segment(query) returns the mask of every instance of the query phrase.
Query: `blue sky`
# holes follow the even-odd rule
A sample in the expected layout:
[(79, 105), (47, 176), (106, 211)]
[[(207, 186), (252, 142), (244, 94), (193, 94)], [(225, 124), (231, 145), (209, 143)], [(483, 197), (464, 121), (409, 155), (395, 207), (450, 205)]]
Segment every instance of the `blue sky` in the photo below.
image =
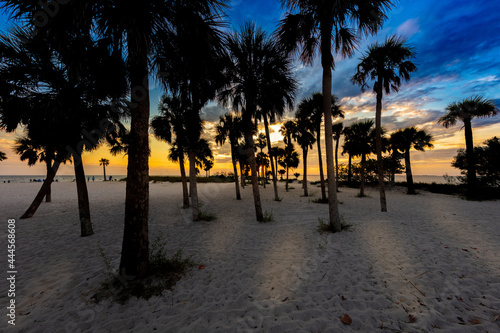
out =
[[(497, 16), (500, 11), (500, 1), (492, 0), (467, 1), (463, 0), (421, 1), (401, 0), (393, 9), (379, 34), (363, 40), (354, 56), (348, 59), (336, 58), (336, 69), (333, 74), (333, 93), (339, 97), (346, 116), (345, 125), (361, 119), (374, 117), (375, 97), (371, 91), (362, 92), (359, 86), (354, 86), (350, 81), (360, 57), (370, 44), (393, 34), (399, 34), (408, 38), (408, 42), (416, 48), (417, 55), (414, 61), (418, 67), (410, 82), (404, 84), (399, 93), (384, 96), (383, 126), (389, 131), (415, 125), (431, 133), (435, 139), (435, 149), (422, 153), (411, 153), (415, 163), (414, 170), (416, 174), (458, 174), (449, 166), (457, 149), (464, 146), (463, 131), (459, 125), (446, 130), (435, 122), (449, 103), (478, 94), (493, 99), (500, 106), (500, 21)], [(228, 13), (231, 27), (236, 29), (247, 20), (253, 20), (272, 34), (284, 13), (278, 1), (249, 0), (236, 0)], [(315, 92), (321, 90), (321, 66), (319, 61), (315, 61), (312, 66), (304, 66), (296, 61), (294, 70), (301, 85), (297, 94), (297, 102)], [(492, 118), (480, 119), (473, 121), (475, 145), (495, 135), (500, 135), (500, 115)], [(10, 148), (14, 136), (0, 133), (0, 150), (8, 153), (9, 159), (0, 165), (0, 174), (17, 174), (11, 170), (20, 164)], [(215, 171), (228, 163), (227, 148), (215, 148), (216, 156)], [(224, 110), (217, 105), (211, 104), (205, 110), (204, 115), (207, 121), (215, 121)], [(156, 103), (162, 91), (157, 89), (152, 92), (152, 114), (156, 114)], [(88, 163), (90, 174), (99, 172), (98, 163)], [(2, 14), (0, 18), (0, 30), (5, 31), (7, 24), (6, 16)], [(168, 174), (171, 169), (167, 168), (151, 173)], [(207, 136), (211, 135), (212, 126), (208, 123)], [(164, 158), (158, 153), (158, 163)], [(152, 144), (155, 149), (160, 144)], [(311, 160), (315, 159), (313, 150)]]

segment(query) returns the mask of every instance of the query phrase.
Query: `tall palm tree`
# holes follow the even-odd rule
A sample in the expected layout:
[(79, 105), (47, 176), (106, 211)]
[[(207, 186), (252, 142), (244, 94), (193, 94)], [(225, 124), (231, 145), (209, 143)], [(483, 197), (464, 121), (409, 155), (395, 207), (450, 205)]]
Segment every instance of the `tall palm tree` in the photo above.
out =
[[(66, 44), (60, 45), (43, 33), (32, 34), (33, 28), (18, 29), (8, 37), (1, 37), (1, 55), (3, 64), (1, 76), (19, 84), (23, 89), (22, 93), (8, 96), (5, 107), (0, 108), (2, 112), (1, 118), (9, 120), (8, 130), (13, 130), (19, 124), (25, 125), (28, 136), (38, 144), (52, 150), (56, 155), (53, 170), (22, 218), (32, 217), (49, 189), (59, 165), (69, 154), (73, 159), (78, 197), (78, 206), (82, 236), (88, 236), (93, 234), (86, 181), (81, 156), (83, 151), (95, 149), (121, 116), (121, 110), (116, 110), (111, 104), (111, 100), (117, 98), (125, 91), (124, 86), (125, 78), (122, 72), (122, 64), (119, 58), (110, 54), (108, 50), (88, 34), (67, 35)], [(12, 108), (11, 100), (17, 100), (18, 104)], [(112, 89), (108, 88), (112, 79), (114, 84)]]
[[(153, 133), (157, 139), (172, 144), (169, 159), (175, 162), (179, 162), (181, 174), (181, 178), (183, 193), (183, 208), (190, 208), (187, 180), (185, 172), (184, 158), (187, 151), (185, 114), (186, 109), (190, 107), (190, 103), (178, 95), (163, 95), (161, 102), (158, 107), (160, 115), (153, 118), (151, 122), (151, 126)], [(175, 140), (173, 137), (175, 134)]]
[(289, 188), (288, 186), (289, 182), (289, 170), (292, 169), (297, 168), (300, 162), (299, 158), (299, 154), (296, 151), (292, 143), (289, 147), (288, 145), (286, 149), (285, 148), (285, 153), (281, 160), (278, 161), (279, 165), (283, 167), (286, 171), (286, 192), (288, 192)]
[(447, 114), (446, 114), (439, 118), (438, 122), (447, 128), (455, 125), (460, 119), (464, 124), (466, 146), (467, 168), (467, 197), (472, 198), (477, 194), (477, 185), (476, 166), (474, 152), (472, 126), (472, 120), (475, 118), (481, 118), (495, 116), (498, 112), (498, 107), (493, 100), (485, 98), (481, 96), (476, 96), (467, 98), (459, 102), (450, 103), (446, 108)]
[(361, 62), (358, 65), (356, 74), (352, 78), (353, 83), (366, 87), (368, 80), (376, 80), (373, 86), (373, 90), (376, 94), (376, 115), (375, 119), (376, 133), (376, 144), (377, 162), (379, 186), (381, 211), (386, 212), (387, 208), (384, 179), (384, 171), (382, 157), (382, 142), (381, 135), (382, 127), (381, 123), (382, 103), (383, 93), (388, 94), (392, 91), (398, 93), (402, 80), (409, 81), (411, 73), (417, 70), (416, 66), (411, 60), (415, 55), (414, 47), (408, 46), (404, 38), (396, 36), (391, 36), (385, 40), (384, 44), (375, 43), (370, 46), (367, 53), (361, 58)]
[(410, 151), (412, 148), (416, 150), (423, 151), (427, 148), (433, 148), (432, 140), (432, 136), (428, 134), (423, 130), (419, 130), (415, 127), (410, 127), (394, 132), (391, 136), (391, 141), (395, 142), (395, 147), (403, 153), (405, 157), (405, 164), (407, 183), (407, 194), (415, 194), (415, 190), (413, 180), (411, 168), (410, 157)]
[(0, 151), (0, 161), (3, 161), (7, 159), (6, 155), (5, 153)]
[(356, 0), (334, 1), (304, 0), (281, 0), (282, 5), (289, 10), (282, 22), (277, 34), (287, 50), (294, 51), (300, 48), (301, 52), (300, 57), (303, 63), (311, 64), (318, 50), (321, 55), (321, 62), (323, 70), (322, 90), (323, 94), (323, 107), (325, 119), (325, 139), (327, 163), (329, 214), (330, 227), (333, 232), (340, 232), (341, 228), (336, 189), (333, 153), (332, 118), (331, 108), (332, 82), (332, 70), (334, 66), (334, 59), (332, 50), (344, 57), (352, 55), (359, 40), (357, 36), (363, 34), (373, 34), (378, 31), (386, 17), (385, 13), (392, 5), (392, 0), (360, 1)]
[(238, 158), (237, 149), (242, 135), (241, 121), (241, 117), (233, 115), (231, 113), (227, 113), (224, 115), (219, 117), (219, 124), (216, 125), (216, 135), (215, 140), (216, 144), (222, 146), (228, 138), (231, 148), (231, 158), (233, 166), (234, 177), (235, 181), (236, 199), (241, 201), (241, 196), (239, 187), (238, 178), (237, 162)]
[[(259, 133), (255, 142), (256, 147), (261, 150), (260, 151), (260, 157), (261, 155), (260, 162), (264, 161), (265, 160), (261, 157), (264, 156), (263, 150), (267, 145), (267, 138), (265, 133)], [(265, 176), (265, 172), (262, 168), (260, 177), (263, 179), (263, 186), (265, 189), (266, 185), (266, 181)], [(262, 165), (258, 163), (258, 170), (260, 170)]]
[[(285, 149), (275, 146), (276, 147), (272, 147), (270, 151), (270, 158), (272, 161), (273, 159), (276, 166), (277, 167), (279, 163), (280, 160), (282, 160), (285, 154)], [(282, 181), (282, 177), (281, 175), (281, 179)]]
[(372, 120), (367, 120), (359, 122), (350, 125), (349, 136), (346, 138), (348, 146), (353, 157), (360, 156), (361, 158), (361, 183), (359, 196), (364, 198), (365, 182), (366, 157), (375, 151), (375, 131), (373, 127), (374, 123)]
[(308, 196), (307, 171), (307, 162), (308, 150), (312, 149), (313, 145), (316, 141), (314, 133), (315, 131), (314, 124), (311, 119), (311, 115), (304, 112), (300, 109), (298, 109), (295, 115), (296, 130), (293, 136), (296, 141), (302, 149), (303, 153), (303, 184), (304, 196), (307, 197)]
[(106, 181), (107, 180), (106, 175), (106, 169), (105, 169), (109, 164), (110, 163), (108, 159), (103, 158), (99, 160), (100, 166), (103, 166), (104, 181)]
[(343, 124), (341, 121), (340, 123), (336, 123), (332, 125), (333, 138), (336, 142), (335, 149), (335, 163), (336, 183), (338, 187), (339, 177), (339, 173), (338, 154), (339, 144), (340, 138), (343, 133), (343, 128), (344, 130)]
[[(269, 91), (272, 85), (284, 81), (291, 77), (291, 62), (283, 53), (276, 43), (260, 28), (253, 23), (248, 22), (242, 27), (240, 32), (232, 32), (227, 39), (228, 50), (232, 61), (227, 70), (228, 79), (230, 83), (225, 89), (221, 90), (218, 96), (219, 101), (226, 105), (231, 104), (234, 109), (241, 111), (243, 128), (246, 146), (246, 152), (251, 171), (252, 187), (257, 221), (263, 221), (263, 216), (259, 190), (255, 157), (255, 146), (252, 138), (256, 131), (254, 120), (259, 114), (259, 110), (266, 109), (270, 104), (274, 106), (279, 104), (274, 98), (272, 104), (265, 97), (269, 97)], [(278, 96), (280, 100), (286, 101), (288, 98), (284, 96)]]
[(351, 126), (348, 126), (343, 129), (344, 139), (344, 143), (342, 147), (343, 148), (342, 155), (347, 154), (348, 154), (348, 168), (347, 181), (349, 186), (352, 186), (352, 161), (353, 153), (355, 149), (353, 136), (354, 136)]
[[(316, 136), (316, 140), (318, 152), (319, 167), (321, 191), (323, 201), (327, 200), (325, 180), (323, 168), (323, 160), (321, 146), (321, 128), (323, 120), (323, 97), (322, 93), (314, 93), (311, 97), (305, 98), (299, 103), (298, 110), (305, 114), (309, 114), (314, 125)], [(331, 113), (333, 118), (338, 118), (336, 117), (344, 118), (344, 114), (338, 105), (338, 98), (332, 94), (331, 99)]]

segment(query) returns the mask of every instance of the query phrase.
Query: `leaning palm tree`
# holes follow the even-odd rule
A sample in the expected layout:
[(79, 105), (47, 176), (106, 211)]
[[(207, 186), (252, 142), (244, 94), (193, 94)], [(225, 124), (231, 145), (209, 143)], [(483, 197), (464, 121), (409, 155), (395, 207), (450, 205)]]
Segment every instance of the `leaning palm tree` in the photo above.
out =
[[(15, 153), (19, 155), (21, 161), (27, 161), (29, 167), (34, 165), (39, 162), (45, 162), (46, 168), (46, 176), (45, 180), (49, 178), (52, 171), (52, 166), (55, 156), (53, 150), (38, 143), (27, 135), (16, 139), (15, 142), (14, 149)], [(50, 183), (45, 194), (45, 198), (46, 202), (51, 202), (51, 188)]]
[[(323, 97), (322, 93), (314, 93), (311, 97), (305, 98), (301, 101), (297, 109), (302, 113), (310, 115), (311, 120), (315, 130), (318, 153), (319, 170), (320, 178), (320, 183), (323, 203), (327, 201), (326, 188), (323, 167), (323, 160), (321, 146), (321, 127), (323, 120)], [(333, 118), (344, 118), (344, 114), (338, 104), (338, 98), (332, 94), (331, 99), (331, 113)]]
[(307, 171), (307, 162), (308, 150), (313, 148), (313, 144), (317, 141), (314, 134), (315, 130), (314, 125), (309, 114), (304, 114), (300, 109), (295, 113), (296, 121), (296, 128), (295, 132), (293, 136), (295, 140), (302, 149), (303, 163), (303, 184), (304, 196), (307, 197), (308, 196)]
[(387, 208), (384, 179), (384, 171), (382, 159), (382, 141), (381, 137), (382, 127), (381, 123), (382, 103), (383, 93), (388, 94), (392, 91), (398, 93), (402, 80), (409, 81), (411, 73), (418, 69), (411, 60), (415, 55), (414, 47), (408, 46), (404, 38), (396, 36), (391, 36), (385, 40), (383, 44), (376, 43), (370, 46), (368, 52), (362, 57), (356, 73), (351, 79), (353, 83), (366, 87), (368, 80), (375, 80), (373, 86), (373, 90), (376, 94), (376, 115), (375, 119), (377, 164), (379, 185), (381, 212), (386, 212)]
[(106, 176), (106, 165), (107, 167), (110, 163), (108, 159), (103, 158), (99, 160), (100, 166), (103, 166), (104, 181), (108, 180), (107, 179)]
[(222, 146), (228, 138), (231, 148), (231, 159), (233, 166), (234, 177), (235, 181), (236, 199), (241, 201), (240, 187), (239, 189), (238, 176), (237, 164), (238, 156), (237, 149), (241, 138), (243, 134), (241, 128), (241, 117), (233, 115), (231, 113), (227, 113), (219, 118), (219, 122), (216, 126), (216, 135), (215, 140), (216, 144)]
[(410, 127), (397, 131), (391, 134), (391, 140), (394, 144), (396, 149), (397, 149), (403, 153), (405, 157), (405, 166), (407, 182), (407, 194), (415, 194), (415, 189), (412, 175), (410, 157), (410, 151), (412, 148), (416, 150), (423, 151), (427, 148), (433, 148), (432, 140), (432, 136), (428, 134), (423, 130), (419, 130), (415, 127)]
[(333, 153), (332, 116), (330, 105), (332, 90), (332, 70), (334, 66), (334, 58), (332, 52), (339, 53), (344, 57), (352, 55), (359, 41), (358, 34), (373, 34), (378, 31), (386, 17), (385, 13), (392, 5), (392, 0), (357, 1), (359, 0), (331, 1), (307, 0), (281, 0), (282, 5), (289, 10), (282, 22), (278, 32), (280, 41), (288, 51), (296, 51), (299, 47), (302, 51), (300, 57), (303, 63), (311, 64), (317, 52), (321, 53), (321, 61), (323, 72), (322, 90), (323, 94), (323, 106), (325, 121), (325, 138), (327, 162), (329, 217), (330, 228), (334, 232), (339, 232), (341, 228), (336, 189)]
[(438, 122), (447, 128), (455, 125), (460, 119), (464, 124), (466, 147), (467, 171), (467, 197), (472, 198), (476, 197), (477, 186), (476, 165), (474, 153), (472, 126), (472, 119), (477, 118), (481, 118), (495, 116), (498, 112), (498, 107), (493, 100), (485, 98), (481, 96), (475, 96), (463, 100), (459, 102), (455, 102), (448, 105), (446, 109), (448, 113), (439, 118)]
[(6, 154), (4, 152), (0, 151), (0, 161), (3, 161), (7, 159)]
[[(279, 84), (283, 78), (291, 76), (291, 63), (278, 46), (264, 31), (253, 23), (248, 22), (242, 27), (240, 32), (232, 32), (227, 39), (228, 51), (232, 60), (227, 69), (227, 76), (230, 83), (227, 87), (221, 90), (218, 96), (219, 101), (226, 105), (231, 104), (234, 109), (241, 112), (247, 159), (250, 166), (255, 209), (257, 221), (263, 221), (263, 214), (258, 183), (253, 136), (256, 131), (254, 119), (258, 116), (259, 109), (265, 109), (269, 104), (265, 97), (270, 87), (270, 83)], [(280, 100), (286, 100), (285, 96), (280, 96)], [(274, 99), (272, 105), (277, 105)]]
[(333, 134), (333, 138), (336, 142), (335, 151), (335, 162), (336, 182), (336, 183), (338, 187), (339, 177), (339, 173), (338, 154), (339, 144), (340, 138), (343, 133), (343, 128), (344, 130), (343, 123), (341, 122), (339, 123), (333, 124), (332, 129)]

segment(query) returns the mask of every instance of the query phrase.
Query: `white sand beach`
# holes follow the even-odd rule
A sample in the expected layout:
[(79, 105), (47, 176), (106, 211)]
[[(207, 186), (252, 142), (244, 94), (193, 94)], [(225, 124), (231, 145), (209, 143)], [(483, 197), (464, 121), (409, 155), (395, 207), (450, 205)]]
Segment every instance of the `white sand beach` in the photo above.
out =
[[(350, 231), (334, 234), (318, 234), (318, 217), (327, 220), (327, 205), (309, 202), (320, 195), (319, 188), (311, 186), (312, 198), (301, 197), (300, 184), (288, 193), (280, 186), (281, 203), (272, 200), (272, 186), (262, 189), (263, 209), (274, 215), (274, 222), (259, 224), (255, 220), (250, 186), (242, 191), (243, 201), (234, 200), (234, 184), (199, 184), (202, 211), (216, 212), (218, 219), (211, 222), (190, 222), (190, 210), (182, 210), (181, 183), (158, 183), (150, 185), (150, 242), (163, 234), (169, 256), (182, 248), (186, 255), (192, 255), (197, 264), (172, 290), (147, 300), (133, 298), (123, 306), (106, 299), (97, 304), (91, 299), (106, 278), (105, 263), (99, 252), (100, 246), (114, 268), (118, 267), (123, 229), (125, 182), (90, 182), (89, 189), (94, 236), (80, 237), (75, 183), (57, 183), (53, 185), (52, 203), (43, 203), (32, 219), (18, 220), (39, 189), (39, 184), (0, 184), (2, 268), (5, 277), (7, 269), (7, 219), (16, 218), (16, 261), (18, 273), (16, 283), (16, 327), (7, 324), (6, 310), (8, 285), (5, 278), (0, 279), (0, 300), (3, 310), (0, 331), (9, 332), (352, 332), (500, 332), (500, 201), (470, 202), (457, 197), (425, 192), (409, 197), (401, 188), (388, 191), (388, 213), (380, 213), (378, 194), (374, 189), (368, 189), (368, 198), (356, 198), (357, 190), (342, 188), (339, 194), (341, 216), (352, 226)], [(346, 313), (352, 318), (352, 325), (346, 325), (339, 320)]]

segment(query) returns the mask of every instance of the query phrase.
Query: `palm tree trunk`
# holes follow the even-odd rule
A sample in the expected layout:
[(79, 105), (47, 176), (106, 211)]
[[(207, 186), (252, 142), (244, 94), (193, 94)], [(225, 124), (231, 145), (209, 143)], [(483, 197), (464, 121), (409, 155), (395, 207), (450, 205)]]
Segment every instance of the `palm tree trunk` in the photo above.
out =
[(272, 157), (271, 156), (271, 144), (269, 126), (267, 115), (264, 115), (264, 123), (267, 142), (267, 146), (269, 157), (270, 157), (271, 169), (273, 180), (273, 186), (275, 198), (274, 201), (279, 201), (277, 182), (277, 164), (275, 164)]
[(308, 197), (307, 177), (307, 157), (308, 151), (307, 146), (304, 150), (303, 148), (303, 182), (304, 196), (307, 197)]
[(471, 123), (471, 118), (465, 118), (464, 121), (465, 136), (466, 144), (466, 149), (467, 171), (467, 198), (473, 198), (476, 196), (477, 188), (476, 165), (473, 147), (473, 135)]
[(128, 46), (130, 63), (131, 112), (130, 142), (128, 152), (128, 159), (124, 229), (121, 256), (119, 268), (119, 273), (122, 277), (127, 279), (144, 276), (147, 272), (149, 264), (149, 245), (148, 232), (149, 198), (149, 115), (150, 111), (149, 90), (148, 45), (138, 45), (139, 36), (134, 36), (133, 30), (128, 32)]
[(415, 190), (413, 180), (411, 167), (410, 158), (410, 151), (409, 149), (405, 151), (405, 166), (407, 182), (407, 194), (415, 194)]
[(20, 219), (24, 219), (31, 218), (35, 213), (38, 208), (42, 202), (45, 196), (53, 181), (61, 162), (56, 159), (52, 167), (48, 172), (47, 177), (39, 191), (30, 206), (20, 218)]
[(82, 161), (81, 160), (81, 156), (79, 156), (78, 161), (74, 161), (74, 167), (77, 189), (78, 199), (79, 219), (80, 217), (81, 235), (82, 237), (89, 236), (93, 234), (93, 230), (91, 221), (89, 201), (88, 192), (86, 184), (86, 180)]
[(189, 197), (189, 193), (188, 191), (186, 174), (185, 169), (183, 152), (179, 157), (180, 170), (181, 174), (181, 178), (183, 195), (183, 208), (185, 209), (190, 207)]
[(317, 140), (318, 158), (320, 177), (320, 181), (322, 197), (322, 201), (327, 199), (326, 192), (326, 188), (324, 176), (323, 165), (321, 149), (321, 139), (320, 141), (321, 135), (321, 127), (320, 125), (317, 129)]
[(335, 164), (336, 180), (337, 190), (338, 192), (339, 174), (338, 155), (339, 142), (339, 139), (338, 137), (336, 141), (335, 154)]
[(351, 186), (352, 186), (352, 156), (349, 152), (348, 170), (348, 185)]
[(105, 165), (103, 162), (103, 167), (104, 181), (106, 181), (107, 180), (106, 175)]
[(287, 166), (286, 171), (286, 192), (288, 192), (289, 188), (288, 189), (289, 177), (289, 169)]
[(239, 162), (240, 169), (241, 181), (241, 187), (244, 188), (245, 186), (245, 179), (244, 166), (241, 162), (240, 160)]
[(196, 167), (195, 163), (196, 159), (196, 152), (194, 148), (190, 148), (188, 153), (189, 159), (189, 179), (190, 187), (191, 203), (192, 215), (193, 221), (200, 221), (199, 214), (199, 204), (197, 191), (196, 174)]
[[(48, 178), (52, 168), (52, 160), (50, 159), (46, 159), (45, 164), (46, 162), (46, 179)], [(51, 202), (51, 182), (48, 186), (47, 191), (46, 189), (45, 200), (47, 202)]]
[(250, 166), (252, 186), (253, 192), (254, 202), (256, 214), (256, 218), (258, 222), (263, 222), (263, 215), (261, 202), (258, 182), (257, 175), (256, 158), (255, 157), (254, 144), (251, 131), (246, 131), (245, 136), (246, 143), (247, 149), (247, 156)]
[(322, 63), (323, 71), (322, 89), (323, 95), (323, 106), (325, 121), (325, 144), (327, 163), (328, 195), (329, 213), (329, 221), (330, 227), (333, 232), (340, 232), (341, 228), (336, 189), (333, 149), (332, 116), (331, 102), (332, 96), (332, 71), (333, 57), (331, 53), (331, 39), (332, 27), (330, 22), (329, 26), (322, 27), (321, 36)]
[(384, 172), (382, 154), (382, 143), (381, 134), (382, 130), (381, 123), (382, 99), (382, 80), (379, 78), (378, 86), (376, 110), (376, 119), (375, 123), (376, 127), (375, 129), (376, 133), (376, 144), (377, 164), (378, 176), (379, 188), (380, 200), (381, 212), (387, 212), (387, 206), (385, 189), (384, 176)]
[(232, 146), (231, 150), (231, 154), (233, 167), (235, 186), (236, 194), (236, 198), (237, 200), (241, 200), (241, 196), (239, 187), (238, 172), (237, 168), (237, 164), (236, 160), (234, 156), (234, 150)]
[(366, 159), (366, 155), (364, 154), (362, 154), (361, 163), (361, 178), (360, 191), (359, 195), (360, 197), (364, 197), (365, 195), (365, 171)]

